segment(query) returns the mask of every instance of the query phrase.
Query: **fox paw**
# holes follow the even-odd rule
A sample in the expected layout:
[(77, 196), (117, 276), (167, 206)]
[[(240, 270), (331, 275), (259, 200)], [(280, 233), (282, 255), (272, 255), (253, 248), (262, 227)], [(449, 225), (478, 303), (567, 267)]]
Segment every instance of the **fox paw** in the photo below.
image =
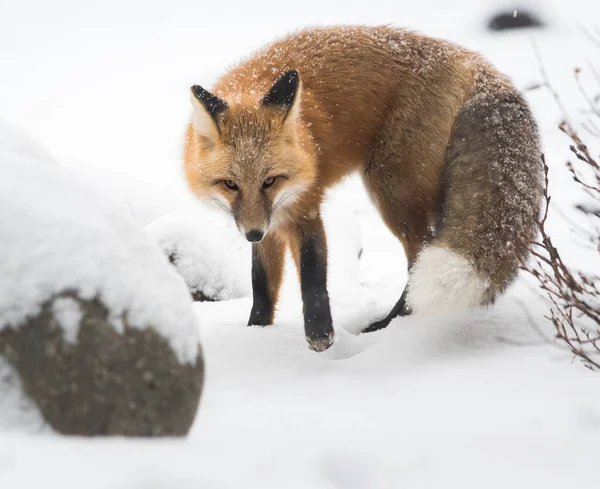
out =
[(312, 338), (308, 336), (306, 338), (309, 348), (310, 349), (316, 352), (322, 352), (326, 350), (333, 344), (335, 335), (333, 330), (326, 335), (328, 336)]

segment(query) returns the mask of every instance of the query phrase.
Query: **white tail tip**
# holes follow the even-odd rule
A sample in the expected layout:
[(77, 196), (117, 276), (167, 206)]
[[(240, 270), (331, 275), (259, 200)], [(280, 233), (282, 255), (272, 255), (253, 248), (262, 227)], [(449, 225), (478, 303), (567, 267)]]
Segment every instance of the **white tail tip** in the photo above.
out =
[(481, 305), (484, 301), (489, 282), (479, 274), (468, 260), (456, 252), (437, 246), (431, 246), (424, 249), (420, 254), (410, 274), (407, 297), (407, 304), (414, 314), (421, 315), (437, 314), (460, 310)]

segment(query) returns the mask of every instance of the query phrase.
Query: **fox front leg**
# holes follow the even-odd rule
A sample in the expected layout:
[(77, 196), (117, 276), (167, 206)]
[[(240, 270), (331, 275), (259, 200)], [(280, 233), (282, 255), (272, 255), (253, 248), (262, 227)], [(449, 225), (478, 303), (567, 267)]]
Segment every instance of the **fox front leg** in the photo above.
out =
[(299, 228), (291, 242), (292, 250), (300, 276), (305, 332), (310, 349), (319, 352), (326, 350), (333, 343), (334, 335), (327, 284), (327, 256), (326, 237), (321, 219), (318, 218)]
[(253, 304), (248, 323), (249, 326), (254, 325), (266, 326), (273, 323), (275, 310), (283, 274), (285, 245), (275, 236), (267, 235), (261, 242), (252, 244), (252, 276)]

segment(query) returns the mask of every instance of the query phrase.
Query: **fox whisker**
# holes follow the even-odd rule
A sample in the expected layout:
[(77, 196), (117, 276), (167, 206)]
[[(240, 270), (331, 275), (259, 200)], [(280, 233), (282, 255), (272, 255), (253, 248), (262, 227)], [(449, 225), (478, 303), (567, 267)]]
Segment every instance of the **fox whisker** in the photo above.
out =
[(279, 198), (275, 204), (272, 209), (269, 217), (273, 217), (272, 216), (277, 209), (287, 200), (295, 194), (292, 192), (286, 192)]
[(233, 212), (217, 199), (215, 198), (210, 198), (209, 200), (219, 207), (219, 208), (223, 210), (229, 215), (233, 217)]

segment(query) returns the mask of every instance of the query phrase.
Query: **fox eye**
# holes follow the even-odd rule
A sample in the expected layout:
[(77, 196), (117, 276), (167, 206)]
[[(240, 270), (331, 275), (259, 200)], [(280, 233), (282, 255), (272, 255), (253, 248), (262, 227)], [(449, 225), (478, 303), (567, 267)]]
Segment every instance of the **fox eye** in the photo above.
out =
[(276, 178), (277, 177), (271, 177), (266, 179), (265, 179), (263, 183), (263, 188), (267, 188), (271, 186), (275, 182)]
[(238, 187), (233, 181), (229, 180), (224, 180), (224, 185), (228, 188), (232, 190), (237, 191), (238, 189)]

